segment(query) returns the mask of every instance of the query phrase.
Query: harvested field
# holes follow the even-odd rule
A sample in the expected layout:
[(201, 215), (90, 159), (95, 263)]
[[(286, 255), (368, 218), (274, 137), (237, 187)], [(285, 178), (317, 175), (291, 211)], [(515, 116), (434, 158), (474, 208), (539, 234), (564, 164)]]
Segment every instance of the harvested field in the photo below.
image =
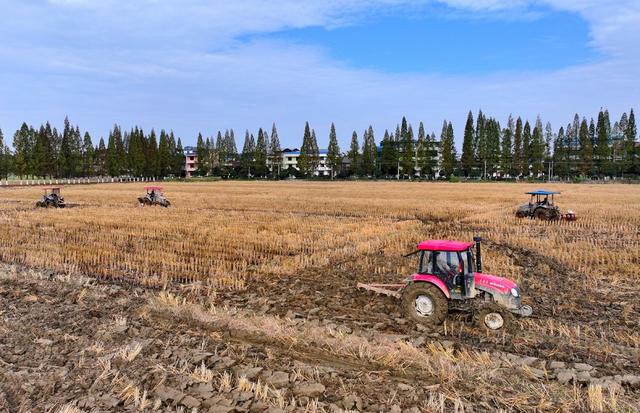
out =
[[(36, 188), (0, 189), (0, 304), (0, 406), (12, 411), (109, 410), (288, 411), (404, 411), (623, 411), (640, 411), (640, 287), (636, 284), (640, 252), (640, 187), (628, 185), (542, 185), (563, 192), (555, 199), (562, 209), (576, 211), (579, 221), (548, 223), (513, 217), (515, 206), (528, 200), (523, 193), (539, 185), (360, 182), (221, 182), (164, 184), (172, 208), (139, 207), (140, 184), (91, 185), (62, 188), (70, 209), (34, 209), (41, 192)], [(475, 235), (483, 236), (484, 271), (516, 280), (534, 311), (532, 319), (518, 320), (513, 331), (490, 335), (471, 324), (466, 313), (453, 314), (442, 327), (429, 332), (404, 318), (396, 301), (354, 289), (358, 282), (398, 282), (415, 271), (416, 258), (401, 258), (421, 240), (439, 238), (469, 240)]]

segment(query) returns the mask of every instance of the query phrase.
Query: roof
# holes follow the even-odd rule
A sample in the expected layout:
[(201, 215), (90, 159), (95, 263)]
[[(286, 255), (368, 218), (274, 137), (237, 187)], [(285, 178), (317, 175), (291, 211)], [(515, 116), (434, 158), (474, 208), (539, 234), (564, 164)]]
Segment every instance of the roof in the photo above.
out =
[(528, 192), (526, 192), (526, 194), (535, 195), (547, 195), (560, 194), (560, 192), (555, 191), (551, 191), (539, 189), (539, 190)]
[(146, 190), (161, 190), (162, 188), (163, 187), (155, 186), (148, 186), (143, 188)]
[(466, 251), (470, 247), (474, 245), (473, 242), (467, 242), (444, 240), (426, 240), (428, 241), (423, 241), (418, 244), (417, 249), (424, 251), (442, 251), (457, 252)]
[[(301, 151), (293, 150), (288, 150), (290, 151), (284, 150), (282, 154), (286, 156), (291, 155), (300, 155), (301, 153)], [(320, 155), (324, 155), (328, 154), (328, 150), (326, 149), (319, 149), (318, 154)]]

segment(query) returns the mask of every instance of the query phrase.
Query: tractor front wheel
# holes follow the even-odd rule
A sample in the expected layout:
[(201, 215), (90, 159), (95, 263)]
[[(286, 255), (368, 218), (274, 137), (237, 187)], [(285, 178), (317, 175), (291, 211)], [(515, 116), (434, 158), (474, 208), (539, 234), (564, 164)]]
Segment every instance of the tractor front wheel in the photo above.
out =
[(439, 325), (443, 323), (448, 313), (448, 304), (447, 299), (441, 291), (436, 286), (426, 283), (413, 283), (405, 288), (402, 297), (402, 306), (406, 316), (416, 322), (425, 325)]
[(510, 328), (512, 320), (512, 315), (504, 309), (494, 304), (482, 308), (475, 313), (475, 319), (477, 326), (489, 331), (506, 330)]

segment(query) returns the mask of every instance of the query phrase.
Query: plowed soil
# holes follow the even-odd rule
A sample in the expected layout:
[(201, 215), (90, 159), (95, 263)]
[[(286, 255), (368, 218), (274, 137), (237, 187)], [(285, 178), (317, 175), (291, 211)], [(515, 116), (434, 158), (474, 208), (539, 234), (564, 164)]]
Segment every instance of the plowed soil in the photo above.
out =
[[(514, 241), (503, 233), (492, 237), (492, 224), (483, 224), (483, 216), (511, 218), (508, 208), (457, 212), (463, 218), (449, 221), (446, 212), (384, 211), (394, 200), (391, 195), (378, 205), (379, 218), (356, 207), (341, 209), (337, 200), (329, 211), (305, 209), (301, 197), (281, 209), (262, 205), (262, 198), (254, 198), (254, 186), (240, 192), (227, 188), (228, 203), (191, 211), (223, 223), (225, 214), (234, 214), (234, 222), (255, 213), (261, 216), (260, 225), (247, 221), (243, 240), (251, 240), (252, 231), (264, 237), (270, 220), (295, 221), (327, 236), (319, 220), (328, 225), (351, 225), (361, 231), (355, 238), (341, 233), (340, 245), (312, 246), (315, 261), (292, 261), (300, 265), (261, 274), (254, 268), (269, 268), (264, 257), (278, 257), (278, 265), (289, 265), (286, 254), (263, 245), (241, 245), (233, 239), (234, 251), (221, 250), (222, 259), (247, 259), (246, 274), (233, 274), (235, 288), (213, 287), (205, 282), (141, 285), (137, 274), (110, 278), (102, 268), (99, 279), (90, 273), (68, 275), (56, 268), (32, 268), (9, 256), (0, 267), (0, 412), (153, 411), (243, 412), (336, 411), (398, 412), (559, 411), (640, 411), (640, 306), (636, 281), (607, 273), (603, 283), (593, 276), (593, 267), (566, 264), (554, 251)], [(396, 299), (355, 289), (358, 282), (401, 282), (416, 265), (415, 258), (402, 258), (400, 253), (419, 237), (428, 238), (433, 234), (487, 234), (482, 248), (495, 255), (487, 263), (502, 266), (516, 274), (526, 302), (535, 309), (531, 319), (516, 319), (513, 329), (490, 334), (473, 325), (471, 314), (453, 311), (442, 326), (427, 328), (407, 320)], [(44, 221), (31, 230), (51, 236), (46, 215), (36, 215), (16, 188), (12, 199), (0, 200), (7, 233), (28, 228), (34, 218)], [(598, 222), (583, 226), (527, 226), (537, 240), (552, 236), (598, 238)], [(75, 244), (72, 255), (55, 246), (68, 268), (90, 246), (73, 234), (65, 239)], [(606, 237), (612, 244), (636, 245), (639, 234), (625, 228), (635, 239), (620, 240), (614, 226)], [(158, 217), (185, 212), (178, 196), (172, 210), (143, 210)], [(401, 358), (416, 351), (431, 358), (429, 368)], [(43, 249), (36, 258), (43, 263), (47, 248), (34, 234), (32, 246)], [(394, 248), (381, 226), (401, 233)], [(162, 240), (152, 231), (144, 242), (148, 249)], [(203, 236), (193, 257), (210, 247)], [(602, 268), (610, 269), (611, 256), (601, 253)], [(392, 357), (374, 356), (379, 349), (397, 351)], [(113, 206), (131, 212), (131, 206), (118, 199)], [(80, 202), (82, 210), (94, 211), (92, 200)], [(359, 215), (374, 229), (357, 228)], [(303, 246), (291, 253), (292, 260), (306, 254)], [(124, 232), (138, 223), (124, 222), (116, 227)], [(21, 249), (4, 239), (7, 248)], [(298, 235), (288, 227), (284, 236)], [(320, 187), (312, 186), (310, 192), (318, 195)], [(324, 251), (332, 260), (321, 260)], [(637, 251), (626, 264), (637, 259)]]

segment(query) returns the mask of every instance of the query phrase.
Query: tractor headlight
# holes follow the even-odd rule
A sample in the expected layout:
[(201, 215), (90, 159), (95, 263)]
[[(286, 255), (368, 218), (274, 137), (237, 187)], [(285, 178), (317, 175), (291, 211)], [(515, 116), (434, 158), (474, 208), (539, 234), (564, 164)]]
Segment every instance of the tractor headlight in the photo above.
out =
[(517, 289), (516, 288), (512, 288), (511, 290), (511, 294), (515, 297), (519, 297), (519, 294)]

